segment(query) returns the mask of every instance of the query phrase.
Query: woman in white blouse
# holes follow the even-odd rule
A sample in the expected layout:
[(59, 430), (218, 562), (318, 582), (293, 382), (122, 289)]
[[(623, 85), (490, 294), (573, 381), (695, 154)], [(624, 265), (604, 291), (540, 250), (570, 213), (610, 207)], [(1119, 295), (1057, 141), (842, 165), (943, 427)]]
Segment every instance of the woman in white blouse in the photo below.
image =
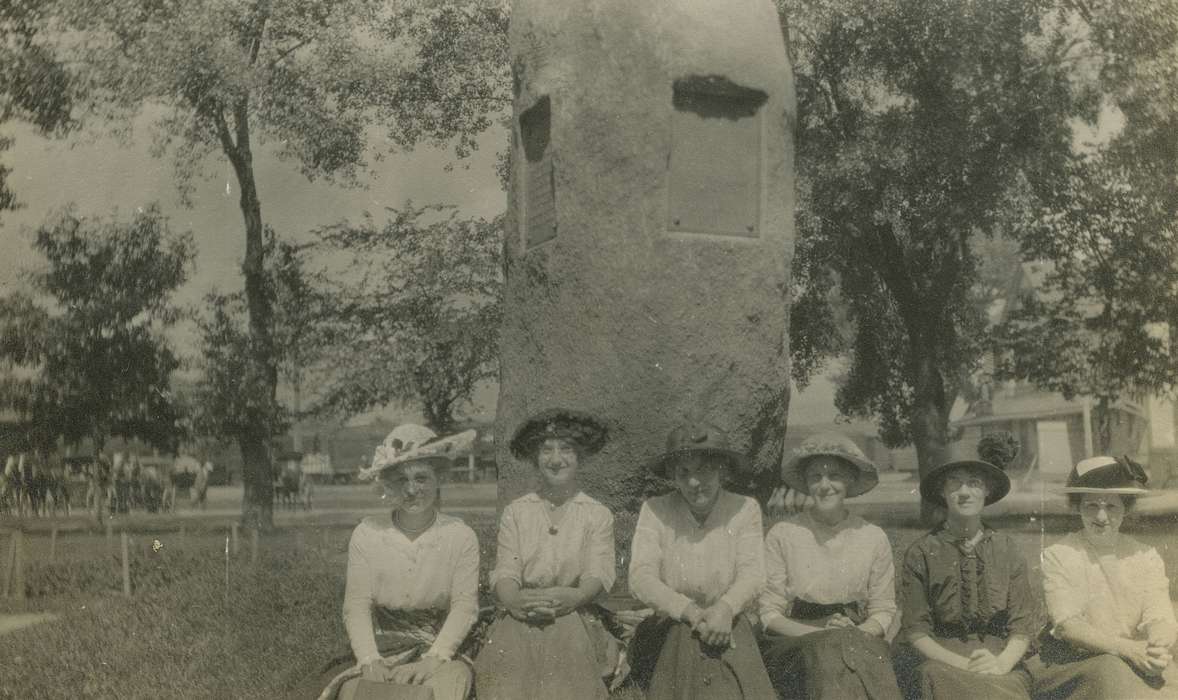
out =
[(1163, 562), (1156, 550), (1120, 532), (1122, 522), (1138, 496), (1147, 494), (1145, 471), (1129, 458), (1095, 457), (1077, 463), (1064, 490), (1082, 520), (1082, 531), (1068, 535), (1042, 552), (1042, 570), (1047, 605), (1052, 624), (1041, 645), (1039, 657), (1028, 664), (1036, 697), (1065, 698), (1133, 698), (1178, 697), (1178, 689), (1166, 685), (1166, 677), (1173, 675), (1172, 657), (1178, 631)]
[(470, 662), (459, 653), (478, 614), (477, 598), (479, 551), (476, 534), (460, 520), (439, 512), (440, 473), (449, 467), (450, 460), (430, 450), (436, 436), (427, 428), (409, 425), (398, 427), (376, 451), (371, 468), (361, 472), (362, 479), (378, 479), (393, 506), (389, 515), (365, 517), (352, 533), (349, 547), (343, 615), (353, 655), (339, 663), (320, 700), (349, 700), (353, 697), (399, 697), (395, 685), (413, 685), (430, 687), (435, 700), (464, 700), (473, 684)]
[(593, 605), (609, 591), (615, 580), (613, 516), (607, 508), (579, 490), (577, 475), (582, 462), (604, 445), (608, 430), (593, 417), (565, 409), (551, 409), (532, 417), (517, 430), (509, 446), (516, 457), (534, 463), (538, 488), (511, 502), (503, 511), (499, 527), (496, 565), (489, 580), (503, 615), (490, 627), (476, 662), (476, 690), (479, 700), (522, 700), (530, 697), (551, 700), (594, 700), (608, 697), (605, 681), (616, 669), (618, 647), (602, 625)]
[(656, 612), (636, 629), (632, 642), (634, 678), (647, 689), (648, 700), (730, 700), (774, 698), (774, 694), (746, 614), (751, 612), (765, 579), (761, 510), (756, 500), (726, 491), (722, 485), (730, 469), (744, 469), (748, 465), (743, 455), (729, 448), (726, 433), (711, 424), (695, 423), (679, 427), (669, 435), (667, 451), (650, 466), (653, 471), (674, 481), (676, 491), (647, 500), (642, 506), (633, 540), (628, 582), (633, 595)]
[(768, 671), (781, 698), (897, 699), (901, 697), (884, 637), (896, 613), (895, 572), (891, 546), (883, 530), (850, 513), (843, 501), (870, 491), (879, 482), (875, 466), (849, 438), (832, 432), (812, 436), (798, 448), (783, 468), (783, 480), (788, 488), (808, 495), (811, 503), (805, 511), (773, 526), (765, 538), (767, 585), (760, 598), (760, 618), (764, 632), (763, 653)]

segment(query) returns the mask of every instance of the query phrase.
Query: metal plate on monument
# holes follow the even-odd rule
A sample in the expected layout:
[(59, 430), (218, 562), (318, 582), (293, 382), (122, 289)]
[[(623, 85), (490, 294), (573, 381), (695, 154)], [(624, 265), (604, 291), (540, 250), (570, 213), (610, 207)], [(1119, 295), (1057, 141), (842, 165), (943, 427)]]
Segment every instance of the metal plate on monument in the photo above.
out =
[(520, 115), (520, 132), (524, 155), (524, 186), (523, 229), (525, 249), (533, 247), (556, 237), (557, 227), (555, 204), (555, 176), (550, 143), (551, 119), (550, 99), (546, 96)]
[(747, 90), (717, 90), (710, 85), (681, 87), (677, 82), (672, 116), (672, 137), (669, 180), (668, 227), (669, 231), (755, 238), (760, 234), (761, 156), (762, 149), (760, 105), (764, 102), (764, 94)]

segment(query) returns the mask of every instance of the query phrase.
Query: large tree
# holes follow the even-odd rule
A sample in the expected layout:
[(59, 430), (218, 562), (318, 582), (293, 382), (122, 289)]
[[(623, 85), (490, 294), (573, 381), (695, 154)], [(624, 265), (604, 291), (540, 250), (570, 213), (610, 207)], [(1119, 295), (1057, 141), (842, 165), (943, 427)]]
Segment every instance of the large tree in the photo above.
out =
[(191, 235), (172, 233), (158, 208), (151, 206), (137, 212), (131, 220), (82, 218), (70, 209), (54, 216), (36, 231), (34, 247), (44, 259), (44, 266), (29, 273), (38, 297), (15, 294), (0, 301), (0, 356), (10, 368), (0, 383), (0, 407), (11, 409), (23, 418), (33, 446), (46, 449), (60, 439), (71, 445), (90, 438), (99, 451), (110, 436), (137, 438), (165, 450), (174, 451), (181, 437), (176, 405), (171, 396), (171, 377), (180, 364), (164, 333), (179, 319), (179, 311), (170, 298), (186, 280), (194, 253)]
[[(13, 119), (30, 124), (45, 134), (67, 132), (72, 125), (71, 106), (76, 95), (74, 83), (43, 39), (43, 9), (39, 3), (22, 0), (0, 0), (0, 126)], [(0, 211), (17, 207), (19, 202), (7, 181), (10, 170), (0, 162)], [(0, 154), (12, 146), (12, 139), (0, 136)]]
[(368, 216), (359, 225), (343, 224), (325, 229), (320, 237), (332, 257), (346, 256), (348, 273), (340, 277), (357, 281), (337, 286), (327, 341), (332, 347), (332, 371), (326, 377), (327, 387), (318, 400), (321, 409), (351, 414), (396, 401), (420, 406), (427, 422), (440, 432), (451, 429), (460, 406), (471, 397), (478, 383), (496, 377), (501, 288), (501, 219), (461, 219), (454, 208), (435, 206), (419, 208), (410, 205), (394, 211), (382, 226)]
[(1026, 380), (1067, 397), (1084, 396), (1094, 399), (1095, 447), (1103, 453), (1112, 445), (1112, 408), (1117, 401), (1147, 394), (1173, 394), (1178, 373), (1178, 229), (1178, 1), (1112, 2), (1075, 0), (1069, 4), (1085, 27), (1078, 48), (1087, 59), (1092, 79), (1103, 87), (1109, 111), (1121, 116), (1116, 132), (1079, 153), (1056, 188), (1029, 202), (1018, 229), (1024, 257), (1045, 263), (1042, 284), (1021, 299), (1012, 300), (1012, 308), (996, 337), (1000, 377)]
[[(259, 393), (254, 400), (269, 405), (275, 403), (278, 380), (272, 305), (267, 293), (263, 208), (259, 196), (254, 154), (263, 147), (298, 166), (305, 175), (355, 183), (381, 148), (369, 148), (370, 142), (403, 149), (421, 142), (454, 143), (459, 156), (476, 146), (476, 138), (508, 104), (505, 10), (500, 3), (392, 2), (385, 0), (199, 0), (147, 2), (140, 0), (59, 0), (54, 18), (67, 29), (57, 50), (84, 69), (96, 111), (125, 125), (128, 113), (150, 107), (160, 115), (155, 124), (157, 151), (172, 153), (181, 191), (217, 157), (229, 161), (238, 185), (246, 251), (242, 266), (249, 339), (245, 361)], [(273, 426), (264, 417), (275, 413), (272, 407), (250, 412), (238, 440), (245, 466), (242, 521), (260, 527), (272, 526), (269, 440)]]
[[(804, 384), (830, 350), (845, 349), (849, 365), (837, 391), (836, 404), (845, 413), (876, 417), (889, 445), (915, 443), (922, 473), (936, 463), (947, 441), (949, 410), (985, 350), (983, 303), (978, 302), (979, 261), (975, 242), (1002, 229), (1013, 182), (1046, 189), (1062, 177), (1071, 147), (1070, 119), (1095, 117), (1096, 96), (1072, 82), (1074, 36), (1050, 3), (1033, 0), (992, 0), (984, 3), (953, 0), (784, 0), (782, 17), (790, 38), (798, 84), (799, 241), (796, 268), (799, 287), (790, 329), (796, 353), (795, 379)], [(851, 338), (840, 338), (829, 322), (828, 304), (834, 290), (844, 302), (852, 329)]]

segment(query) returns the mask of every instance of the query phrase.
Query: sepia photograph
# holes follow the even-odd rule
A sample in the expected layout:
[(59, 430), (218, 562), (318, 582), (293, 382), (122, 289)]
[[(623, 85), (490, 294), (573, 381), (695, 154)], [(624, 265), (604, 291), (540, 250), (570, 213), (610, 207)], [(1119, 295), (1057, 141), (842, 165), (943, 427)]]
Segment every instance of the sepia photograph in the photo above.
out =
[(1178, 0), (0, 0), (0, 700), (160, 700), (1178, 700), (1178, 4)]

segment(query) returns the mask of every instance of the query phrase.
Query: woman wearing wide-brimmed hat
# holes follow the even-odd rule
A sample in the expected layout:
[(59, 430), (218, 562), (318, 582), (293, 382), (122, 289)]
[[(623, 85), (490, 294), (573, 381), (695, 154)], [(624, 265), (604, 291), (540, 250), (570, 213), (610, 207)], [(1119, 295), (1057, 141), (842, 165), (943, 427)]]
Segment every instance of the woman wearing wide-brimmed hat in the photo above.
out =
[(946, 520), (911, 546), (905, 555), (902, 573), (901, 606), (902, 622), (896, 666), (907, 696), (959, 700), (966, 698), (1029, 698), (1031, 680), (1024, 663), (1030, 643), (1041, 629), (1038, 607), (1028, 581), (1028, 566), (1012, 538), (982, 523), (982, 509), (1002, 499), (1010, 490), (1010, 479), (1000, 467), (970, 455), (951, 459), (930, 471), (920, 480), (921, 499), (945, 508)]
[(496, 565), (489, 579), (502, 614), (491, 626), (476, 661), (476, 692), (480, 700), (513, 700), (529, 698), (568, 700), (607, 698), (605, 680), (617, 669), (617, 644), (603, 628), (594, 604), (610, 590), (616, 578), (614, 551), (613, 515), (605, 506), (579, 490), (577, 472), (607, 441), (607, 427), (593, 416), (566, 409), (551, 409), (532, 416), (516, 430), (509, 447), (517, 458), (531, 462), (536, 470), (537, 489), (513, 501), (503, 511), (499, 526)]
[(377, 481), (394, 506), (389, 514), (365, 517), (353, 531), (349, 545), (343, 613), (352, 653), (334, 662), (320, 700), (347, 700), (359, 693), (366, 697), (416, 697), (395, 686), (426, 686), (436, 700), (463, 700), (473, 684), (470, 662), (462, 653), (478, 614), (477, 598), (479, 551), (476, 534), (459, 519), (439, 512), (440, 480), (451, 463), (440, 448), (446, 444), (424, 426), (406, 425), (394, 430), (375, 453), (371, 467), (360, 471), (361, 480)]
[(1178, 631), (1163, 562), (1156, 550), (1119, 531), (1125, 516), (1134, 506), (1138, 497), (1148, 494), (1146, 471), (1132, 459), (1101, 456), (1083, 460), (1074, 467), (1064, 490), (1072, 507), (1077, 511), (1083, 528), (1045, 549), (1042, 556), (1043, 582), (1052, 626), (1043, 636), (1039, 657), (1030, 664), (1036, 693), (1051, 697), (1092, 698), (1141, 698), (1178, 696), (1173, 687), (1166, 688), (1165, 675), (1173, 675), (1172, 655)]
[(748, 469), (746, 457), (730, 447), (725, 432), (713, 425), (694, 421), (671, 432), (666, 451), (649, 466), (657, 474), (675, 482), (674, 492), (647, 500), (642, 506), (633, 540), (628, 582), (633, 595), (656, 612), (638, 626), (631, 644), (635, 680), (647, 687), (649, 700), (772, 698), (774, 694), (746, 613), (753, 614), (757, 597), (765, 582), (761, 508), (754, 499), (729, 492), (722, 487), (727, 474)]
[(773, 526), (765, 537), (767, 587), (760, 597), (760, 619), (764, 633), (762, 649), (768, 671), (781, 698), (899, 699), (900, 694), (884, 636), (895, 616), (895, 572), (891, 547), (884, 531), (848, 511), (844, 500), (867, 493), (879, 483), (877, 469), (850, 438), (836, 433), (819, 433), (805, 440), (783, 466), (783, 481), (790, 490), (807, 495), (811, 502), (806, 510)]

